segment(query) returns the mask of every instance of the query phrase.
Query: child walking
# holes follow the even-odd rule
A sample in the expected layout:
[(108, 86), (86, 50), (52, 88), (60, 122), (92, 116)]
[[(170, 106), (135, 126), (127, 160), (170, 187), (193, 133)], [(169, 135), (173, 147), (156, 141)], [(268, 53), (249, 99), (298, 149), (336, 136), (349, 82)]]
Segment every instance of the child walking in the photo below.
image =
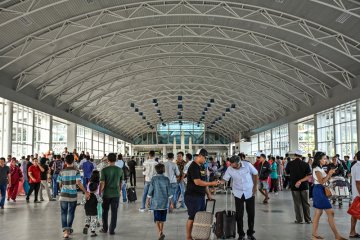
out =
[[(148, 194), (147, 203), (148, 207), (154, 211), (154, 222), (155, 222), (159, 237), (158, 239), (161, 240), (165, 239), (164, 230), (164, 224), (166, 221), (167, 211), (167, 207), (170, 201), (170, 209), (173, 209), (174, 206), (172, 200), (172, 194), (170, 181), (168, 177), (164, 176), (165, 168), (164, 164), (159, 164), (155, 166), (155, 170), (157, 174), (151, 180)], [(149, 205), (151, 201), (151, 206)]]
[[(89, 188), (89, 184), (92, 183), (96, 183), (98, 186), (98, 190), (96, 192), (99, 196), (100, 194), (100, 172), (97, 170), (93, 170), (92, 174), (90, 178), (89, 183), (87, 187), (88, 189), (86, 190), (90, 191)], [(98, 203), (97, 206), (97, 212), (98, 212), (97, 216), (98, 218), (97, 227), (100, 227), (100, 219), (102, 219), (102, 203)]]
[(90, 182), (89, 184), (90, 196), (90, 197), (87, 201), (84, 195), (83, 202), (81, 203), (85, 203), (85, 207), (84, 205), (86, 217), (85, 220), (85, 226), (82, 233), (86, 234), (88, 233), (88, 229), (90, 226), (91, 233), (91, 237), (93, 237), (97, 236), (96, 232), (95, 231), (97, 226), (98, 220), (98, 211), (97, 209), (98, 203), (102, 203), (102, 199), (101, 198), (98, 194), (98, 184), (94, 182)]

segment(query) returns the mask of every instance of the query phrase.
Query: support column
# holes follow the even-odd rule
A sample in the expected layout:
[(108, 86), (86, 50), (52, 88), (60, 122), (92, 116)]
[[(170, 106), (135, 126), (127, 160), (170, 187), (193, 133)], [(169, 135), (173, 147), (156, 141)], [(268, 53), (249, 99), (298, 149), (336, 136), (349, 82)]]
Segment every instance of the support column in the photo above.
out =
[(76, 130), (77, 128), (75, 123), (73, 123), (69, 122), (67, 129), (67, 143), (68, 151), (71, 152), (72, 152), (73, 149), (76, 148)]
[(49, 118), (50, 123), (49, 130), (49, 150), (52, 151), (53, 149), (53, 117), (51, 114)]
[(121, 153), (124, 157), (125, 156), (126, 150), (126, 146), (124, 141), (122, 141), (122, 143), (121, 147), (122, 145), (121, 149)]
[[(314, 151), (315, 150), (314, 152), (318, 151), (319, 148), (318, 143), (318, 138), (317, 123), (317, 114), (314, 114), (314, 146), (315, 144), (314, 149), (315, 147)], [(313, 152), (312, 154), (314, 154)]]
[(163, 153), (163, 159), (165, 160), (167, 157), (167, 151), (166, 146), (163, 146), (162, 155)]
[(192, 137), (189, 137), (189, 146), (188, 153), (192, 154), (193, 153), (192, 144)]
[(357, 137), (357, 149), (360, 150), (360, 100), (359, 98), (356, 102), (356, 115)]
[(9, 101), (5, 101), (5, 107), (6, 117), (4, 127), (5, 125), (4, 131), (5, 129), (4, 136), (4, 154), (8, 155), (12, 154), (12, 138), (13, 120), (13, 102)]
[(181, 133), (180, 140), (181, 138), (180, 145), (180, 151), (186, 152), (185, 151), (185, 138), (184, 131), (181, 131)]
[(174, 137), (173, 140), (173, 152), (175, 156), (176, 154), (176, 137)]
[(289, 130), (289, 151), (292, 152), (296, 151), (298, 148), (298, 127), (296, 123), (294, 122), (290, 122), (288, 126)]

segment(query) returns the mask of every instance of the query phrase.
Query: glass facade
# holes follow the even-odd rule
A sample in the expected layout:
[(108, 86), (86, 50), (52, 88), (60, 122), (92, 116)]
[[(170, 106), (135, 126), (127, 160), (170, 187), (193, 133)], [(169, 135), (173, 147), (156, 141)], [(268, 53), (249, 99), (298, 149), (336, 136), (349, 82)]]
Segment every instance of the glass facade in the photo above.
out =
[(41, 112), (35, 111), (34, 112), (34, 152), (37, 153), (44, 153), (50, 150), (50, 116), (47, 114)]
[(255, 155), (257, 151), (258, 152), (259, 150), (259, 135), (257, 134), (252, 136), (251, 137), (251, 153)]
[(346, 154), (352, 158), (358, 150), (357, 141), (357, 121), (356, 101), (341, 105), (334, 109), (335, 115), (335, 147), (336, 153), (340, 154), (340, 157), (343, 158)]
[(299, 149), (303, 151), (305, 153), (312, 153), (315, 149), (315, 131), (314, 116), (310, 116), (312, 117), (309, 119), (299, 120), (298, 127), (298, 143)]
[(61, 154), (66, 146), (67, 146), (67, 123), (60, 120), (56, 120), (54, 119), (52, 123), (52, 149), (55, 154)]
[(317, 150), (325, 152), (330, 156), (334, 156), (335, 154), (334, 141), (334, 113), (333, 109), (331, 109), (319, 113), (316, 115), (317, 123), (317, 130), (318, 148)]
[(28, 153), (33, 153), (33, 147), (34, 119), (33, 121), (34, 114), (34, 110), (30, 108), (14, 103), (13, 106), (13, 115), (12, 146), (12, 155), (20, 157), (22, 156), (31, 155)]
[[(272, 150), (270, 150), (271, 154), (275, 156), (282, 156), (286, 154), (289, 150), (289, 141), (288, 124), (286, 124), (278, 127), (276, 127), (271, 130), (272, 132)], [(267, 153), (269, 151), (264, 151)]]

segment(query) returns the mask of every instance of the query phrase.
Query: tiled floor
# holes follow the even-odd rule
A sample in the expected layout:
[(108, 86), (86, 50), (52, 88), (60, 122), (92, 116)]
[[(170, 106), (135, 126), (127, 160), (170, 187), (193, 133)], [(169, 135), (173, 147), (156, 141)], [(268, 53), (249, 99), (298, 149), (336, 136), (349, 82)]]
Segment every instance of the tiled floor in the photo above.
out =
[[(20, 197), (16, 203), (6, 203), (5, 209), (0, 211), (0, 240), (26, 240), (24, 239), (44, 240), (61, 239), (62, 236), (60, 222), (60, 211), (58, 202), (45, 202), (38, 204), (30, 203), (26, 205), (24, 197)], [(255, 235), (257, 239), (281, 239), (298, 240), (311, 239), (311, 225), (298, 225), (293, 223), (294, 217), (291, 196), (291, 192), (282, 192), (277, 196), (271, 195), (270, 205), (262, 205), (260, 197), (257, 198), (256, 211), (256, 231)], [(71, 239), (111, 239), (134, 240), (141, 239), (145, 240), (157, 238), (153, 222), (152, 214), (148, 213), (139, 213), (138, 209), (140, 205), (140, 200), (133, 204), (121, 204), (119, 208), (116, 235), (112, 236), (104, 234), (100, 234), (95, 238), (91, 238), (82, 234), (82, 230), (84, 223), (84, 211), (82, 206), (77, 208), (74, 226), (75, 232)], [(181, 240), (185, 239), (185, 224), (187, 217), (185, 210), (179, 210), (169, 216), (165, 226), (166, 239)], [(335, 205), (336, 219), (337, 225), (343, 235), (348, 236), (350, 219), (346, 212), (347, 202), (341, 210)], [(322, 216), (320, 227), (320, 233), (327, 239), (334, 239), (327, 224), (327, 220), (325, 215)], [(216, 195), (217, 203), (216, 210), (224, 210), (224, 195)], [(142, 189), (140, 186), (138, 189), (138, 199), (141, 198)], [(358, 227), (358, 232), (360, 232), (360, 223)]]

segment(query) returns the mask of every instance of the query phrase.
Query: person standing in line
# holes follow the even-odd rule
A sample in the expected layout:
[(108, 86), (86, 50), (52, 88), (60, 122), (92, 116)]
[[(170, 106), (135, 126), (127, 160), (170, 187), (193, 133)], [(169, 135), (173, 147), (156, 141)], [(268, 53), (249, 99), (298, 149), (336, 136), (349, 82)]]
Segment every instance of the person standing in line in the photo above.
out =
[(205, 211), (205, 196), (206, 194), (209, 200), (213, 199), (208, 188), (210, 186), (216, 186), (220, 184), (220, 181), (206, 182), (206, 172), (201, 170), (201, 166), (205, 163), (208, 153), (205, 149), (199, 149), (196, 154), (195, 159), (189, 167), (187, 174), (187, 184), (185, 194), (185, 202), (189, 216), (186, 225), (186, 240), (192, 240), (191, 234), (193, 226), (194, 219), (197, 212), (201, 211)]
[(119, 153), (118, 158), (115, 164), (115, 165), (123, 170), (123, 176), (121, 188), (123, 200), (123, 203), (126, 203), (127, 201), (126, 182), (127, 184), (127, 175), (129, 171), (126, 172), (126, 168), (129, 169), (128, 165), (127, 164), (123, 159), (123, 157), (121, 153), (120, 155)]
[(315, 209), (315, 213), (314, 215), (313, 222), (312, 239), (324, 239), (323, 237), (319, 236), (318, 231), (318, 227), (320, 218), (324, 210), (326, 213), (328, 218), (328, 222), (334, 234), (336, 240), (347, 240), (341, 236), (337, 229), (335, 224), (334, 213), (330, 202), (328, 198), (326, 197), (324, 184), (329, 181), (332, 175), (335, 171), (335, 169), (330, 169), (327, 175), (322, 167), (326, 164), (327, 159), (325, 153), (321, 152), (317, 152), (314, 157), (313, 168), (314, 187), (313, 192), (313, 205)]
[(50, 166), (53, 171), (52, 182), (52, 186), (53, 190), (52, 195), (53, 193), (53, 198), (56, 199), (56, 197), (58, 194), (58, 184), (57, 180), (60, 173), (64, 167), (64, 165), (61, 159), (61, 157), (60, 155), (56, 155), (55, 159), (52, 164), (52, 166)]
[(83, 186), (87, 186), (88, 183), (91, 176), (93, 169), (94, 171), (94, 166), (92, 162), (90, 160), (89, 156), (86, 156), (85, 159), (86, 159), (79, 168), (81, 170), (83, 170)]
[(270, 192), (273, 192), (274, 190), (275, 195), (278, 195), (278, 166), (276, 162), (274, 157), (272, 157), (270, 158), (271, 164), (271, 174), (270, 172), (271, 185)]
[(61, 189), (60, 194), (60, 198), (61, 218), (63, 233), (63, 237), (67, 239), (72, 232), (73, 232), (72, 227), (73, 222), (75, 217), (75, 211), (77, 204), (77, 189), (76, 184), (85, 195), (88, 200), (90, 195), (83, 186), (81, 182), (80, 172), (74, 166), (74, 156), (70, 154), (65, 156), (65, 160), (67, 167), (62, 170), (59, 174), (57, 179), (57, 183), (59, 183)]
[(296, 218), (295, 223), (302, 224), (304, 219), (307, 224), (312, 223), (310, 215), (309, 190), (309, 185), (308, 181), (311, 176), (311, 169), (309, 165), (301, 159), (303, 153), (298, 149), (295, 153), (295, 159), (287, 164), (285, 171), (289, 174), (290, 178), (290, 188), (291, 188), (295, 214)]
[(21, 171), (17, 164), (16, 163), (16, 159), (13, 158), (11, 161), (10, 168), (11, 181), (11, 185), (9, 185), (8, 192), (8, 199), (6, 200), (10, 201), (10, 197), (15, 203), (16, 201), (16, 196), (17, 198), (19, 184), (22, 180), (23, 176)]
[[(238, 240), (256, 240), (254, 236), (255, 230), (254, 232), (255, 209), (255, 197), (257, 189), (257, 178), (258, 172), (255, 168), (250, 162), (246, 161), (241, 161), (240, 156), (232, 156), (230, 159), (230, 167), (226, 171), (223, 177), (222, 183), (231, 179), (233, 179), (232, 191), (234, 195), (235, 199), (236, 215), (237, 227), (239, 236)], [(247, 214), (248, 222), (247, 238), (245, 238), (245, 233), (243, 228), (244, 203), (246, 206), (246, 210)]]
[(11, 180), (10, 169), (5, 163), (6, 159), (2, 157), (1, 159), (0, 157), (0, 192), (1, 196), (0, 201), (0, 208), (4, 210), (4, 206), (6, 197), (6, 192), (7, 186), (10, 186), (11, 184)]
[(180, 172), (180, 174), (178, 177), (178, 187), (174, 199), (175, 199), (174, 204), (175, 209), (177, 206), (177, 201), (180, 200), (181, 202), (180, 208), (185, 208), (184, 194), (185, 190), (184, 175), (184, 168), (186, 164), (186, 163), (183, 158), (184, 157), (184, 153), (182, 152), (178, 152), (177, 155), (176, 163)]
[(26, 202), (29, 203), (29, 198), (33, 191), (35, 191), (34, 202), (35, 203), (40, 203), (42, 202), (38, 201), (38, 194), (40, 189), (41, 179), (41, 172), (44, 172), (44, 168), (43, 167), (39, 165), (39, 162), (37, 158), (34, 158), (33, 161), (33, 165), (29, 167), (28, 171), (29, 175), (29, 179), (30, 187), (29, 191), (26, 197)]
[[(352, 185), (352, 195), (353, 201), (356, 197), (360, 197), (360, 151), (358, 151), (355, 156), (354, 159), (354, 163), (351, 169)], [(360, 234), (356, 232), (356, 228), (357, 220), (355, 217), (351, 217), (351, 226), (350, 231), (349, 238), (360, 238)]]
[(149, 159), (146, 160), (143, 164), (143, 169), (144, 169), (143, 173), (145, 177), (144, 191), (143, 193), (142, 200), (142, 204), (140, 209), (138, 210), (141, 212), (145, 212), (146, 208), (145, 207), (147, 197), (150, 184), (152, 177), (156, 174), (155, 167), (158, 163), (155, 160), (155, 153), (152, 149), (149, 153)]
[(40, 161), (40, 165), (44, 170), (44, 171), (40, 173), (41, 180), (40, 191), (40, 201), (44, 201), (43, 195), (43, 191), (45, 188), (49, 201), (56, 201), (56, 199), (53, 199), (51, 193), (50, 194), (50, 189), (48, 183), (48, 181), (51, 181), (50, 173), (49, 167), (46, 162), (48, 160), (45, 158), (41, 158)]
[(135, 158), (136, 157), (132, 156), (130, 161), (127, 163), (129, 168), (129, 177), (131, 186), (135, 186), (136, 188), (136, 168), (137, 162), (136, 164)]
[[(165, 170), (164, 176), (168, 177), (170, 182), (171, 193), (172, 197), (173, 197), (172, 202), (175, 202), (175, 198), (174, 198), (176, 190), (178, 185), (177, 182), (177, 178), (180, 174), (180, 172), (177, 165), (173, 162), (174, 158), (174, 154), (172, 153), (168, 153), (167, 155), (167, 159), (163, 162)], [(173, 211), (171, 210), (173, 209), (169, 208), (169, 212)]]
[(260, 193), (265, 197), (263, 201), (264, 204), (267, 204), (269, 199), (268, 193), (269, 189), (268, 179), (269, 175), (271, 172), (271, 167), (269, 163), (269, 162), (266, 161), (266, 155), (262, 153), (261, 152), (259, 159), (258, 170), (257, 168), (259, 175), (259, 182), (260, 180), (259, 189)]
[[(116, 226), (119, 202), (121, 191), (123, 175), (123, 170), (115, 165), (116, 161), (116, 153), (109, 153), (107, 157), (108, 159), (109, 165), (101, 170), (100, 179), (100, 196), (102, 193), (103, 199), (103, 205), (102, 203), (103, 212), (102, 216), (103, 226), (100, 232), (105, 233), (109, 232), (110, 235), (114, 235)], [(111, 207), (111, 217), (110, 226), (108, 223), (108, 214)]]
[(156, 225), (159, 237), (158, 239), (161, 240), (165, 239), (164, 230), (164, 223), (166, 222), (167, 210), (168, 208), (172, 209), (174, 207), (171, 198), (172, 200), (173, 189), (172, 191), (170, 181), (168, 177), (164, 175), (165, 169), (165, 165), (160, 163), (155, 166), (155, 169), (157, 173), (151, 180), (147, 198), (147, 207), (153, 209), (154, 213), (154, 221)]

